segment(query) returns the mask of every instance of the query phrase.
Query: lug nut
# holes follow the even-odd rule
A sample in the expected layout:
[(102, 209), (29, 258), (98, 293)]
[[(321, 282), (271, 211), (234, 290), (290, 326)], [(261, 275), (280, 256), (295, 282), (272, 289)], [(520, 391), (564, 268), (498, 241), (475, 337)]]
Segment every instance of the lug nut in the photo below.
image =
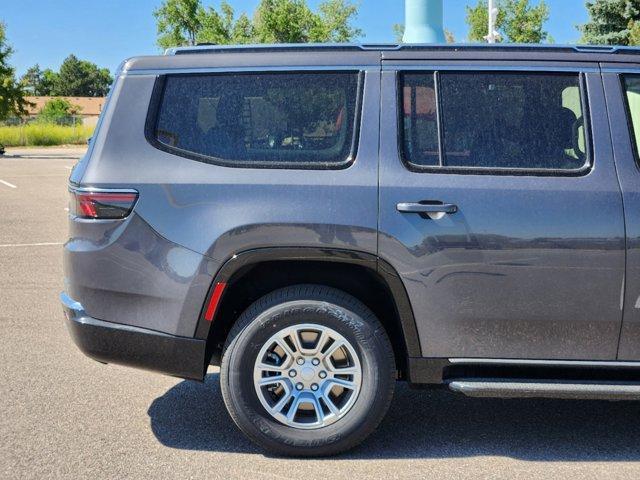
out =
[(316, 358), (315, 357), (312, 361), (312, 364), (315, 366), (319, 365), (320, 361)]
[(303, 384), (301, 383), (297, 383), (296, 385), (296, 389), (298, 390), (302, 390), (303, 388)]
[(297, 373), (296, 371), (292, 369), (292, 370), (289, 371), (289, 376), (293, 378), (294, 377), (298, 374)]
[(316, 391), (317, 391), (319, 387), (318, 386), (318, 385), (314, 383), (314, 384), (311, 385), (311, 390)]
[(304, 364), (304, 362), (305, 362), (303, 358), (298, 358), (297, 360), (297, 364), (300, 365)]
[(325, 371), (321, 371), (320, 373), (319, 371), (319, 377), (322, 379), (326, 378), (327, 374)]

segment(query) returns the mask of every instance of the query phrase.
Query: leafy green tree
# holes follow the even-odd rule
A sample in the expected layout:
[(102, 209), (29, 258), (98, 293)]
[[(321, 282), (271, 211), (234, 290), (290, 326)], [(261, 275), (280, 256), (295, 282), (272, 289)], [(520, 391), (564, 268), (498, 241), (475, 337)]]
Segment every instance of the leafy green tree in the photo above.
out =
[(24, 88), (30, 95), (41, 96), (51, 96), (53, 89), (58, 77), (58, 74), (50, 69), (41, 70), (38, 64), (28, 69), (26, 73), (21, 77), (20, 82)]
[(640, 21), (631, 21), (628, 26), (629, 30), (628, 45), (640, 45)]
[[(544, 25), (549, 17), (549, 9), (544, 0), (540, 1), (537, 5), (532, 6), (529, 0), (497, 0), (498, 13), (496, 23), (496, 29), (501, 35), (501, 41), (513, 43), (539, 43), (550, 40), (549, 34), (544, 29)], [(466, 22), (469, 26), (469, 32), (468, 37), (470, 41), (475, 42), (483, 41), (488, 32), (488, 8), (486, 0), (479, 0), (475, 6), (467, 6)]]
[(202, 18), (204, 10), (201, 4), (200, 0), (165, 0), (158, 9), (152, 12), (157, 21), (158, 43), (161, 47), (166, 48), (170, 46), (183, 45), (195, 45), (198, 32), (202, 29)]
[(6, 37), (6, 28), (4, 23), (0, 22), (0, 120), (5, 119), (10, 116), (24, 116), (27, 112), (27, 108), (29, 104), (24, 98), (25, 93), (24, 88), (20, 83), (16, 81), (14, 68), (8, 64), (9, 59), (13, 53), (13, 49), (7, 44)]
[(252, 18), (244, 14), (236, 17), (233, 8), (224, 0), (219, 11), (212, 7), (204, 7), (200, 0), (164, 0), (160, 7), (153, 12), (157, 22), (158, 45), (163, 48), (201, 43), (226, 44), (332, 42), (346, 42), (362, 35), (362, 31), (351, 24), (357, 13), (357, 6), (346, 0), (326, 0), (319, 5), (317, 12), (312, 11), (305, 0), (261, 0)]
[(253, 35), (253, 26), (247, 16), (243, 14), (236, 20), (234, 9), (227, 3), (222, 1), (220, 14), (213, 8), (201, 9), (199, 14), (200, 22), (200, 27), (196, 34), (196, 42), (201, 43), (224, 44), (245, 44), (251, 42)]
[(69, 55), (63, 62), (58, 73), (52, 77), (53, 83), (51, 94), (55, 96), (76, 96), (99, 97), (106, 95), (113, 80), (108, 69), (104, 68), (99, 68), (93, 63), (88, 61), (80, 60), (74, 55)]
[(40, 85), (42, 81), (42, 72), (38, 64), (28, 69), (25, 74), (21, 77), (20, 82), (23, 87), (24, 87), (25, 91), (32, 95), (40, 95), (39, 90)]
[(637, 22), (640, 21), (640, 0), (596, 0), (585, 2), (590, 18), (589, 22), (579, 27), (582, 34), (581, 42), (591, 44), (630, 45), (639, 45), (639, 39)]

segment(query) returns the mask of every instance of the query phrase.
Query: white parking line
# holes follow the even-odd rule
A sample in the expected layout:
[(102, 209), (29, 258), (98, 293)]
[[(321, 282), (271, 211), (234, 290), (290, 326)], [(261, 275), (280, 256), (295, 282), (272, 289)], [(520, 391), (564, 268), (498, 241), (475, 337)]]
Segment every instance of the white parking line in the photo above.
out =
[(17, 186), (5, 181), (0, 179), (0, 183), (1, 183), (11, 188), (17, 188)]
[(61, 242), (42, 242), (40, 243), (35, 243), (13, 244), (0, 244), (0, 248), (19, 247), (45, 246), (56, 246), (63, 245), (63, 243)]

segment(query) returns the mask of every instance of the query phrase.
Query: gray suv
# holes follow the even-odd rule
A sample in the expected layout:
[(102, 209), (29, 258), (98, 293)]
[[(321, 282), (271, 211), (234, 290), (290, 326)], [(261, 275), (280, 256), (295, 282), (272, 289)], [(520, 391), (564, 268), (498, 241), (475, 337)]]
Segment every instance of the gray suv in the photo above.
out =
[(472, 396), (640, 399), (640, 69), (640, 50), (603, 47), (285, 45), (256, 47), (196, 47), (170, 50), (166, 55), (132, 58), (122, 64), (86, 156), (75, 166), (70, 178), (70, 238), (64, 248), (65, 284), (61, 298), (70, 335), (84, 353), (101, 362), (128, 365), (201, 381), (210, 365), (219, 365), (221, 388), (231, 418), (250, 439), (276, 454), (307, 456), (335, 454), (358, 444), (378, 426), (391, 402), (395, 381), (448, 389)]

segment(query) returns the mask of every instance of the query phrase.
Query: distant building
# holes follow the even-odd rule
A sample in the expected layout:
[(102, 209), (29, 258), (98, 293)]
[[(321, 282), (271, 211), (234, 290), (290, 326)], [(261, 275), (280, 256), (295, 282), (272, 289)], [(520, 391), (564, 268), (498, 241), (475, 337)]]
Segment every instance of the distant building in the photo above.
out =
[(79, 107), (79, 111), (78, 116), (82, 118), (82, 124), (94, 126), (96, 124), (105, 102), (106, 97), (62, 97), (40, 96), (28, 96), (24, 98), (31, 104), (28, 108), (28, 116), (33, 118), (37, 116), (48, 101), (54, 98), (61, 98), (68, 101), (73, 106)]

